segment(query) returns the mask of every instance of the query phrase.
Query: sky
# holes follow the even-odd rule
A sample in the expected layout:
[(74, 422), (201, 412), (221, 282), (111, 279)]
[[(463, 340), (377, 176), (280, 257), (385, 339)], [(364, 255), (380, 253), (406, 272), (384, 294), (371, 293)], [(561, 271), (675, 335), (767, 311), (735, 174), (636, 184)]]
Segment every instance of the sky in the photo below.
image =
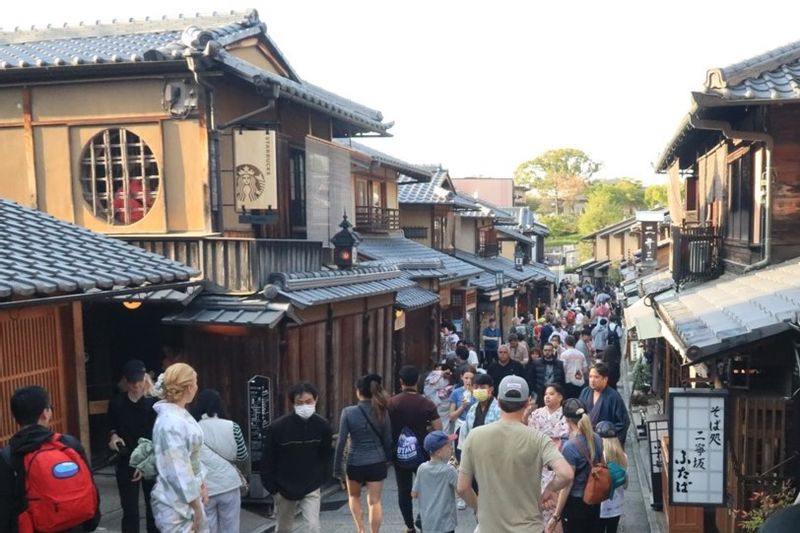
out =
[(598, 178), (632, 177), (648, 184), (665, 180), (651, 166), (671, 138), (689, 108), (691, 91), (701, 89), (707, 69), (725, 66), (800, 39), (797, 15), (800, 9), (787, 2), (747, 2), (732, 0), (724, 2), (674, 0), (667, 2), (496, 0), (492, 2), (437, 0), (316, 0), (248, 1), (238, 4), (204, 0), (160, 2), (149, 0), (126, 3), (86, 0), (78, 2), (15, 2), (5, 6), (0, 25), (4, 30), (69, 22), (138, 18), (256, 8), (270, 35), (303, 79), (381, 111), (386, 119), (395, 122), (391, 138), (369, 139), (364, 143), (412, 163), (441, 164), (454, 177), (512, 177), (516, 166), (552, 148), (575, 147), (603, 163)]

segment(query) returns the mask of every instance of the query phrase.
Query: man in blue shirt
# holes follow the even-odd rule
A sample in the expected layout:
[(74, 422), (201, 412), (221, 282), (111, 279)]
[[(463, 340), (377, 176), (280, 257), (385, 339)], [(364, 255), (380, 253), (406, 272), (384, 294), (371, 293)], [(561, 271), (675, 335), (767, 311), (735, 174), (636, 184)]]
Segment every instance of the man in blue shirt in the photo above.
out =
[(484, 343), (484, 366), (488, 367), (493, 361), (497, 359), (497, 352), (499, 344), (501, 341), (501, 333), (500, 329), (496, 327), (496, 322), (495, 318), (490, 318), (488, 327), (484, 329), (482, 338)]
[(606, 364), (599, 362), (592, 366), (589, 372), (589, 385), (582, 390), (579, 398), (587, 410), (594, 428), (600, 421), (608, 421), (614, 425), (620, 442), (624, 446), (630, 421), (623, 399), (617, 391), (608, 386), (609, 376), (609, 369)]

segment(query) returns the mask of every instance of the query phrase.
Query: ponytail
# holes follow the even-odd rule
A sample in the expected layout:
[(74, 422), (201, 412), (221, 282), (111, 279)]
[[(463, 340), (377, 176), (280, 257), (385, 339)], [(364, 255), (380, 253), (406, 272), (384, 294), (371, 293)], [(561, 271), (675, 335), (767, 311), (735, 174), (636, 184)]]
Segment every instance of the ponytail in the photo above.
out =
[(380, 382), (376, 380), (371, 382), (370, 386), (371, 398), (371, 402), (374, 415), (379, 422), (383, 423), (388, 410), (389, 400), (387, 395), (383, 389)]
[(589, 416), (584, 413), (577, 421), (577, 425), (580, 433), (585, 437), (589, 451), (589, 456), (592, 463), (595, 461), (595, 448), (594, 433)]
[(363, 398), (370, 400), (375, 418), (382, 423), (388, 411), (389, 399), (382, 386), (382, 377), (376, 374), (367, 374), (358, 380), (356, 387)]

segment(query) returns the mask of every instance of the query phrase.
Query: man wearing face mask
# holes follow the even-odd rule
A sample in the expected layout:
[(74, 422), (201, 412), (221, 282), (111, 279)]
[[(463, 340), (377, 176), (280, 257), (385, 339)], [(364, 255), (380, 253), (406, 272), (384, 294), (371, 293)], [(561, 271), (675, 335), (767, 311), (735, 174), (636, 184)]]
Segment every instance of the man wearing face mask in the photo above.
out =
[(318, 392), (315, 386), (307, 382), (302, 382), (293, 386), (288, 393), (289, 400), (293, 406), (293, 413), (282, 416), (268, 426), (263, 443), (263, 455), (261, 469), (261, 481), (266, 490), (275, 496), (275, 514), (277, 521), (276, 533), (290, 532), (294, 530), (294, 522), (298, 509), (306, 523), (305, 532), (320, 533), (320, 487), (331, 475), (330, 470), (332, 463), (332, 428), (329, 422), (315, 413)]

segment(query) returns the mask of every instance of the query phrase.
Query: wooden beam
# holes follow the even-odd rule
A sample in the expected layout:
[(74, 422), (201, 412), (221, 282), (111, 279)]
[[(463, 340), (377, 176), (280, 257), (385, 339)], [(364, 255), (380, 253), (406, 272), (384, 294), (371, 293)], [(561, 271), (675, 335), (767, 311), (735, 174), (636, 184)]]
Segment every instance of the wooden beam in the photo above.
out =
[(26, 171), (26, 180), (28, 188), (28, 203), (27, 207), (38, 208), (38, 200), (36, 176), (34, 136), (32, 122), (32, 115), (31, 88), (26, 86), (22, 90), (23, 124), (23, 134), (25, 151)]
[(87, 453), (87, 457), (91, 457), (88, 395), (84, 353), (84, 336), (82, 310), (82, 304), (74, 301), (71, 305), (71, 314), (73, 329), (73, 353), (74, 375), (75, 379), (73, 383), (77, 402), (76, 408), (80, 430), (79, 437)]

